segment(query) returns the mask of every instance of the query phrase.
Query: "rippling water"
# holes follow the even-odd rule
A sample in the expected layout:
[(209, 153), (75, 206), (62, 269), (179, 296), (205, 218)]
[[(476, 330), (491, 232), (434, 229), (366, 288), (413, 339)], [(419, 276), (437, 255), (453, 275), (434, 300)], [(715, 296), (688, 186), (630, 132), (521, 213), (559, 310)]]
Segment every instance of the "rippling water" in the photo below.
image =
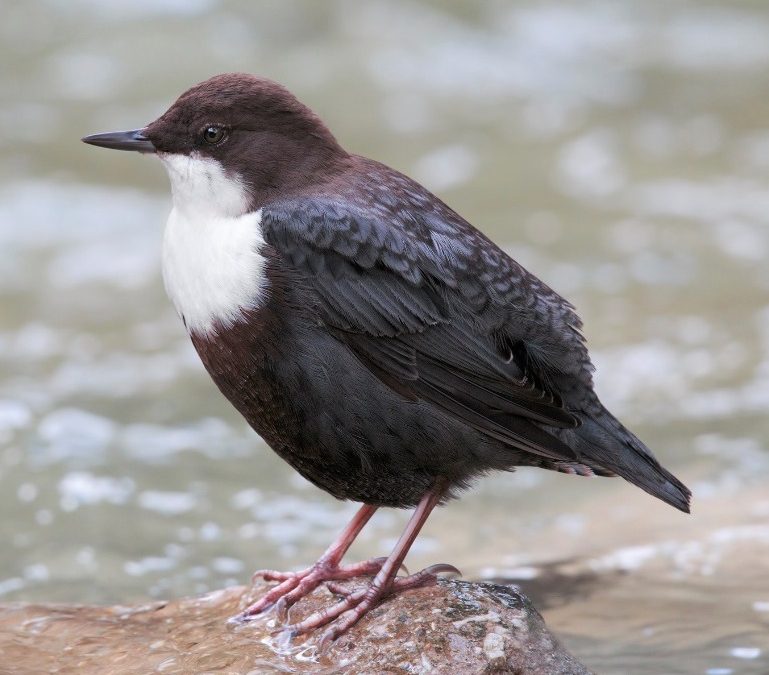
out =
[[(153, 159), (95, 150), (78, 143), (84, 133), (140, 126), (158, 115), (182, 89), (218, 71), (245, 70), (278, 78), (321, 114), (346, 147), (392, 164), (426, 184), (577, 305), (586, 323), (602, 397), (694, 490), (694, 515), (686, 518), (618, 480), (588, 480), (524, 470), (486, 479), (462, 501), (434, 515), (408, 561), (413, 568), (443, 559), (459, 565), (468, 577), (518, 579), (578, 656), (601, 673), (769, 673), (769, 421), (769, 129), (769, 9), (761, 2), (489, 2), (221, 2), (214, 0), (104, 3), (93, 0), (38, 0), (4, 7), (0, 31), (0, 97), (0, 514), (0, 600), (120, 602), (197, 593), (245, 580), (255, 567), (295, 567), (311, 561), (354, 511), (302, 482), (247, 428), (208, 381), (163, 293), (159, 273), (159, 242), (169, 203), (166, 177)], [(358, 556), (383, 554), (393, 542), (407, 515), (391, 511), (378, 514), (354, 551)]]

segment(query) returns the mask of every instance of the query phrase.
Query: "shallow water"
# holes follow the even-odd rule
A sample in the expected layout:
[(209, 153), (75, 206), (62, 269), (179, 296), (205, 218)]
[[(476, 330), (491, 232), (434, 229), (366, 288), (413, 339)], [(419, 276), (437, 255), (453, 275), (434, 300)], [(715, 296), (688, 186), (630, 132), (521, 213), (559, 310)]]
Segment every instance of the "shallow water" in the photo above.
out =
[[(354, 511), (302, 482), (255, 437), (208, 381), (162, 291), (158, 247), (169, 204), (167, 179), (153, 159), (97, 150), (77, 141), (85, 133), (140, 126), (158, 115), (181, 90), (215, 72), (244, 69), (280, 79), (322, 115), (346, 147), (386, 162), (421, 180), (577, 305), (586, 325), (602, 397), (694, 491), (694, 516), (684, 517), (618, 480), (589, 480), (530, 471), (488, 477), (461, 501), (434, 515), (407, 562), (413, 569), (442, 559), (459, 565), (468, 577), (519, 579), (575, 653), (598, 672), (766, 673), (769, 669), (769, 564), (767, 560), (769, 397), (769, 130), (769, 8), (758, 2), (531, 2), (509, 3), (411, 2), (125, 2), (38, 0), (4, 7), (0, 31), (0, 97), (0, 514), (0, 601), (126, 602), (196, 593), (246, 580), (253, 567), (299, 567), (312, 560)], [(391, 511), (378, 514), (353, 551), (356, 556), (382, 555), (394, 541), (407, 515)]]

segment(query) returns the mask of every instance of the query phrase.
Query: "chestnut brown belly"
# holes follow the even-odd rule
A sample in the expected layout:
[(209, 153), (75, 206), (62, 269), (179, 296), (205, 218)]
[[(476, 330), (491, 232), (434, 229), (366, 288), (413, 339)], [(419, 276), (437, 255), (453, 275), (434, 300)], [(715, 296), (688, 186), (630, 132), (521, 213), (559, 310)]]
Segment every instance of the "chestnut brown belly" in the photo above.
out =
[(326, 331), (283, 307), (279, 316), (267, 308), (249, 313), (245, 320), (206, 338), (193, 335), (192, 340), (205, 366), (220, 390), (273, 450), (310, 481), (336, 497), (378, 505), (407, 507), (415, 505), (438, 477), (447, 479), (453, 487), (460, 487), (477, 474), (492, 468), (504, 469), (516, 464), (514, 454), (427, 404), (407, 400), (377, 379), (344, 345)]

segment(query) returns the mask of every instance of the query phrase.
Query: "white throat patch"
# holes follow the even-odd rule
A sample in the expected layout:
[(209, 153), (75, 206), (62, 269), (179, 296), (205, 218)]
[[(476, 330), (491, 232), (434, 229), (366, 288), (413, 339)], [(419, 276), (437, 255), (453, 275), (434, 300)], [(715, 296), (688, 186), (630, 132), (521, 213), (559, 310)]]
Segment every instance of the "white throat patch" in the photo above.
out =
[(188, 332), (203, 335), (211, 333), (217, 324), (227, 327), (241, 319), (243, 310), (259, 307), (265, 287), (264, 268), (265, 260), (260, 251), (264, 243), (261, 228), (261, 211), (247, 212), (249, 200), (243, 184), (237, 177), (228, 176), (219, 161), (201, 156), (157, 153), (169, 173), (173, 197), (173, 208), (169, 216), (164, 237), (162, 263), (166, 291), (186, 325)]

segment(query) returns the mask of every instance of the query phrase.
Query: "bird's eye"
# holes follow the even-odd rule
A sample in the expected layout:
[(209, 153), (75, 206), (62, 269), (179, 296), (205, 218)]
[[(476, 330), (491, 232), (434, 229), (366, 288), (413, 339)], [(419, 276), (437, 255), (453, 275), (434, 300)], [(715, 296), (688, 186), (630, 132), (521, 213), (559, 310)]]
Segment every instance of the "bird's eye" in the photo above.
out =
[(203, 138), (205, 142), (211, 145), (215, 145), (222, 142), (227, 137), (227, 131), (224, 127), (216, 125), (212, 125), (205, 128), (203, 132)]

